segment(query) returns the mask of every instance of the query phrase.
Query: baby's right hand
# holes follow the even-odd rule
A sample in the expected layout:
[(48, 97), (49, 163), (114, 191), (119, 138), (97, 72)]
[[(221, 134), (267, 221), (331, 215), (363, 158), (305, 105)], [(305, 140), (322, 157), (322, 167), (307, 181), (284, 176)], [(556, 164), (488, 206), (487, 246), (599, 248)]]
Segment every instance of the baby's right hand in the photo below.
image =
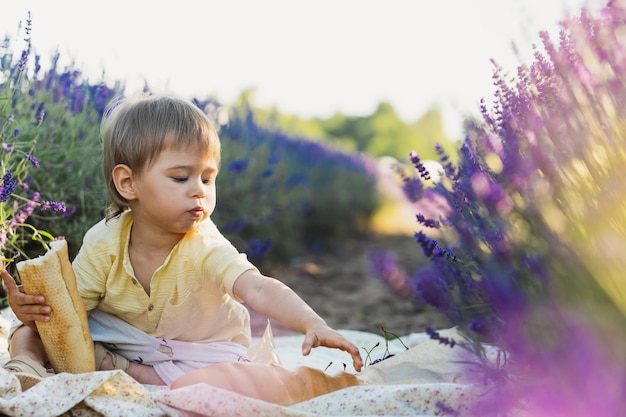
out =
[(46, 322), (50, 320), (50, 316), (51, 308), (45, 304), (45, 298), (41, 295), (32, 295), (24, 294), (22, 288), (16, 284), (15, 280), (4, 268), (0, 273), (2, 280), (7, 291), (9, 304), (14, 314), (23, 324), (36, 330), (35, 321), (39, 321)]

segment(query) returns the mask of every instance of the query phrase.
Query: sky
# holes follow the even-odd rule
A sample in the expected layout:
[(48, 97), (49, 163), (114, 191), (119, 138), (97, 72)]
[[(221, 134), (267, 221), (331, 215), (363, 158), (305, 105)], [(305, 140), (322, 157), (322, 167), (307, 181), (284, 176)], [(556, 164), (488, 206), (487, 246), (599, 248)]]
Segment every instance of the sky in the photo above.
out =
[(15, 36), (19, 22), (26, 19), (29, 10), (32, 15), (32, 41), (35, 52), (45, 57), (58, 50), (64, 63), (71, 63), (92, 81), (122, 81), (128, 94), (142, 90), (145, 81), (154, 92), (175, 94), (188, 98), (215, 98), (228, 106), (245, 90), (254, 89), (255, 105), (277, 107), (279, 111), (306, 117), (328, 117), (338, 111), (348, 115), (365, 116), (373, 113), (381, 101), (390, 102), (405, 122), (413, 122), (434, 106), (442, 110), (445, 132), (450, 138), (461, 139), (463, 117), (478, 114), (479, 99), (493, 97), (491, 58), (513, 75), (519, 63), (532, 63), (532, 44), (540, 45), (539, 30), (548, 30), (556, 40), (560, 20), (569, 15), (577, 15), (584, 5), (595, 11), (603, 7), (603, 0), (203, 0), (156, 1), (152, 0), (109, 0), (105, 3), (82, 0), (3, 0), (0, 16), (0, 32)]

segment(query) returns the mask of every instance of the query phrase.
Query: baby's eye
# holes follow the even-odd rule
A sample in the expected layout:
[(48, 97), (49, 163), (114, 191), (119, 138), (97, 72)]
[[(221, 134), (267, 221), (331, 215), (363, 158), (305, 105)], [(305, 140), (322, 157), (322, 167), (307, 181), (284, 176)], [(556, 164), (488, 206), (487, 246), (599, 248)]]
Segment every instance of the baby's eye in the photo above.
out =
[(188, 178), (186, 177), (172, 177), (172, 178), (175, 182), (182, 183), (186, 181), (187, 181)]
[(213, 178), (204, 178), (206, 179), (202, 179), (203, 184), (209, 184), (213, 183), (215, 179)]

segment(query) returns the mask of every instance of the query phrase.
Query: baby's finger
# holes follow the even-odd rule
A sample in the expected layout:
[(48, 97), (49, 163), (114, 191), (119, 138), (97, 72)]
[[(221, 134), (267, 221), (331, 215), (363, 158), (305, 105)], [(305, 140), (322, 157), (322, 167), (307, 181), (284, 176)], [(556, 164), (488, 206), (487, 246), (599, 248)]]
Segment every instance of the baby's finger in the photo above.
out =
[(37, 303), (26, 303), (20, 305), (19, 309), (21, 314), (35, 315), (40, 316), (47, 316), (51, 313), (51, 309), (49, 306)]
[(46, 314), (39, 314), (35, 312), (31, 312), (33, 313), (24, 314), (20, 314), (23, 319), (22, 321), (26, 323), (27, 322), (48, 322), (50, 319), (50, 315)]
[(15, 302), (20, 305), (26, 306), (31, 305), (39, 307), (44, 310), (49, 312), (50, 308), (44, 305), (46, 299), (41, 295), (30, 295), (21, 293), (18, 297), (14, 297), (16, 298)]
[(17, 284), (12, 276), (4, 269), (0, 270), (0, 275), (6, 289), (8, 293), (20, 291)]
[(363, 361), (361, 356), (357, 349), (356, 353), (355, 351), (351, 349), (351, 350), (347, 351), (351, 354), (353, 361), (353, 367), (354, 367), (356, 371), (360, 372), (363, 366)]
[(3, 282), (8, 294), (10, 304), (19, 305), (27, 305), (36, 304), (41, 305), (45, 303), (45, 298), (41, 295), (32, 295), (24, 294), (23, 287), (17, 284), (15, 280), (7, 271), (3, 269), (0, 273)]
[(310, 333), (306, 335), (302, 345), (302, 353), (304, 356), (308, 356), (313, 348), (319, 346), (319, 341), (315, 333)]
[(331, 339), (333, 340), (328, 342), (331, 342), (325, 345), (328, 347), (333, 347), (342, 350), (351, 355), (353, 363), (355, 370), (360, 371), (363, 365), (363, 361), (358, 348), (354, 344), (343, 338), (339, 339)]

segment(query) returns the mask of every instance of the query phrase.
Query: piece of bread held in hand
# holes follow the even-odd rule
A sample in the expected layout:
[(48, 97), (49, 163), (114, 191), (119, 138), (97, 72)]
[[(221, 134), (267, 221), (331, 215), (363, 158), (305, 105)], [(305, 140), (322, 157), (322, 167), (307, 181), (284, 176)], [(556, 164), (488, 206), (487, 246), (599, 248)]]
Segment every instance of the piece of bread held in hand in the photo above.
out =
[(63, 372), (76, 373), (92, 372), (96, 370), (94, 347), (88, 325), (88, 320), (85, 305), (78, 292), (75, 275), (68, 256), (68, 249), (66, 240), (57, 240), (50, 243), (50, 250), (40, 257), (20, 262), (16, 264), (25, 293), (30, 294), (40, 294), (44, 296), (47, 304), (51, 309), (50, 320), (46, 322), (36, 322), (37, 329), (42, 340), (46, 354), (55, 372), (59, 373)]

